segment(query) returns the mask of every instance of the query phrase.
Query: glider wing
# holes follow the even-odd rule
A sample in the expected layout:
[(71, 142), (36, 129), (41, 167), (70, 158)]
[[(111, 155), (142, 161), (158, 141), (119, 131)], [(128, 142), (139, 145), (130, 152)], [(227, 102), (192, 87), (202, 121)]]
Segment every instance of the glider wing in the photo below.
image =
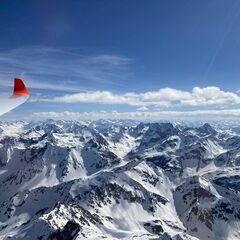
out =
[(12, 110), (22, 104), (26, 102), (30, 95), (28, 90), (24, 83), (21, 79), (15, 78), (14, 81), (14, 87), (13, 94), (10, 96), (6, 95), (6, 96), (0, 94), (0, 116)]

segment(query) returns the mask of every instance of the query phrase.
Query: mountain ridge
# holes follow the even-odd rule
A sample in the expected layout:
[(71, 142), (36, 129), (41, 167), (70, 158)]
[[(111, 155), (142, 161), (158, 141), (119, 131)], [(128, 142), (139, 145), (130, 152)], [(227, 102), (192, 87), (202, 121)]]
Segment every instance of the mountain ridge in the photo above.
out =
[(24, 122), (0, 123), (0, 191), (5, 194), (0, 195), (0, 239), (66, 239), (111, 239), (193, 239), (239, 239), (240, 206), (239, 201), (239, 162), (240, 157), (239, 132), (236, 126), (225, 126), (220, 129), (207, 123), (197, 126), (187, 126), (170, 123), (147, 123), (131, 121), (110, 121), (105, 120), (92, 122), (64, 121), (49, 120), (42, 122)]

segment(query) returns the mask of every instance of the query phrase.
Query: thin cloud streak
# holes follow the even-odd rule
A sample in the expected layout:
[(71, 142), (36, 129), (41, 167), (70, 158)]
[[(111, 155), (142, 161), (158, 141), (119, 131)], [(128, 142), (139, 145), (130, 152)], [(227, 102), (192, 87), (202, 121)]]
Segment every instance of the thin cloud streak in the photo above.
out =
[(210, 73), (213, 66), (216, 60), (218, 54), (221, 49), (222, 48), (226, 38), (231, 31), (234, 25), (239, 17), (240, 13), (240, 5), (238, 1), (236, 1), (231, 8), (229, 12), (226, 17), (226, 26), (221, 38), (220, 38), (215, 50), (210, 60), (203, 78), (204, 82), (205, 82), (208, 77), (209, 73)]
[[(9, 82), (4, 79), (10, 79), (14, 76), (21, 76), (31, 80), (29, 80), (29, 84), (32, 88), (52, 90), (60, 90), (73, 91), (87, 89), (87, 87), (79, 87), (80, 83), (84, 81), (114, 85), (117, 84), (115, 80), (121, 78), (124, 72), (133, 61), (126, 57), (107, 54), (93, 55), (92, 56), (80, 54), (72, 49), (63, 49), (40, 47), (30, 47), (26, 48), (20, 48), (0, 52), (0, 63), (1, 67), (0, 72), (0, 83), (3, 84), (9, 85)], [(68, 84), (69, 81), (73, 84)], [(73, 88), (68, 86), (73, 85)]]
[[(23, 78), (30, 90), (31, 89), (47, 90), (54, 91), (72, 92), (76, 92), (90, 90), (87, 88), (82, 88), (78, 86), (74, 86), (76, 85), (72, 83), (64, 85), (65, 84), (57, 84), (45, 82), (34, 81), (29, 79), (29, 77), (23, 76), (19, 76)], [(8, 81), (6, 80), (1, 80), (2, 78), (2, 76), (0, 80), (0, 86), (9, 87), (13, 87), (13, 80), (14, 76), (12, 76)]]

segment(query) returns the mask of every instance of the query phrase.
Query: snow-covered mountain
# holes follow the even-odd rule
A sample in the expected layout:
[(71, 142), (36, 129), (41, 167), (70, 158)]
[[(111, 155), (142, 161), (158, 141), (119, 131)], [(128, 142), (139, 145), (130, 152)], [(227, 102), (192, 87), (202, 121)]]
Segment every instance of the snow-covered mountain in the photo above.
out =
[(240, 142), (239, 127), (226, 126), (219, 128), (206, 124), (194, 127), (168, 123), (142, 123), (131, 121), (105, 121), (90, 122), (50, 121), (35, 123), (17, 122), (0, 124), (0, 239), (46, 240), (77, 239), (160, 239), (167, 240), (196, 239), (207, 240), (240, 239)]

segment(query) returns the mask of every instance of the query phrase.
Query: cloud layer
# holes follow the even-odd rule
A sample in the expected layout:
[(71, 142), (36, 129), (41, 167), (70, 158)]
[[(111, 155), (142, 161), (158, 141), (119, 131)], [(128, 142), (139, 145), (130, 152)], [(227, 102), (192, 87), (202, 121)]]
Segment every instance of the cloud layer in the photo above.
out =
[(151, 91), (143, 93), (139, 93), (129, 92), (122, 94), (115, 94), (109, 91), (90, 91), (56, 97), (52, 99), (44, 99), (41, 101), (46, 101), (60, 103), (86, 103), (109, 104), (119, 104), (142, 107), (152, 106), (157, 107), (184, 106), (195, 106), (232, 105), (240, 103), (240, 97), (238, 94), (231, 92), (226, 92), (217, 87), (212, 86), (203, 88), (198, 87), (194, 87), (191, 92), (179, 90), (171, 88), (163, 88), (157, 91)]
[(61, 112), (37, 112), (33, 114), (33, 118), (38, 119), (44, 119), (48, 118), (59, 119), (63, 119), (86, 120), (109, 119), (123, 119), (146, 120), (170, 120), (168, 119), (174, 120), (189, 119), (198, 120), (205, 119), (203, 120), (212, 119), (216, 120), (219, 119), (239, 119), (240, 115), (240, 109), (230, 109), (226, 110), (208, 110), (202, 111), (198, 110), (189, 112), (179, 111), (169, 111), (147, 112), (138, 112), (140, 111), (132, 112), (119, 112), (115, 111), (109, 112), (104, 111), (94, 112), (71, 112), (67, 111)]

